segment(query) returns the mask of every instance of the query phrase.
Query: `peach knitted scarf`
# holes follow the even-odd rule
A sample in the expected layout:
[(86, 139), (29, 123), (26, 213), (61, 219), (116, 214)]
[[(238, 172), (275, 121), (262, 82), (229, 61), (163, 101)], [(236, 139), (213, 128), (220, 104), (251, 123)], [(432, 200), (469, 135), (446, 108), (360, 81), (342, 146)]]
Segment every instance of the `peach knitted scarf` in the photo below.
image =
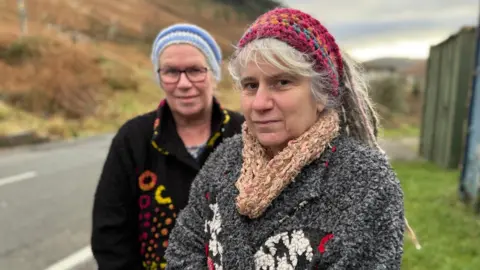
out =
[(340, 128), (339, 123), (339, 115), (334, 111), (327, 111), (320, 116), (317, 122), (299, 137), (293, 140), (289, 141), (287, 146), (280, 152), (270, 159), (267, 154), (265, 149), (259, 142), (250, 132), (244, 122), (242, 131), (243, 139), (243, 161), (241, 175), (234, 186), (240, 191), (236, 199), (237, 208), (240, 214), (245, 215), (251, 218), (256, 218), (262, 215), (271, 202), (288, 186), (298, 174), (304, 166), (309, 164), (320, 156), (328, 145), (339, 133)]

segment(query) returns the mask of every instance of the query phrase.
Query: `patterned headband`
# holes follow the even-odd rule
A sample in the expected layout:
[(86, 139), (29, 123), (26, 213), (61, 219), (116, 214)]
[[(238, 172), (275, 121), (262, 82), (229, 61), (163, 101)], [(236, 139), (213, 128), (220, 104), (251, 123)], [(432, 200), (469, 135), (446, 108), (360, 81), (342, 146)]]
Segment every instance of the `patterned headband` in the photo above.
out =
[(317, 71), (326, 71), (330, 76), (333, 86), (332, 95), (338, 96), (343, 69), (343, 64), (340, 50), (333, 37), (323, 25), (318, 20), (307, 14), (295, 9), (287, 8), (276, 8), (260, 16), (250, 27), (238, 43), (238, 47), (242, 48), (252, 41), (257, 39), (266, 38), (274, 38), (284, 42), (301, 52), (312, 56), (315, 63), (314, 68)]

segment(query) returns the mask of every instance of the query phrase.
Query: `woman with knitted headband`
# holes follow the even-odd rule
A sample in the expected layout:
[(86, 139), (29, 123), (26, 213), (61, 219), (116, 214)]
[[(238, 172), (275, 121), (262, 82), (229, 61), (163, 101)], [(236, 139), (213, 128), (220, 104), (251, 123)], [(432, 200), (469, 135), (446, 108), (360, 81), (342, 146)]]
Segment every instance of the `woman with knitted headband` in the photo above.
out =
[(122, 126), (114, 138), (96, 191), (93, 213), (92, 251), (100, 270), (165, 269), (164, 252), (168, 244), (169, 234), (174, 225), (177, 213), (186, 206), (191, 183), (211, 152), (226, 138), (241, 132), (241, 125), (245, 119), (240, 114), (222, 108), (213, 95), (217, 82), (221, 79), (220, 66), (222, 57), (220, 48), (213, 38), (203, 29), (197, 26), (188, 24), (175, 24), (160, 31), (153, 44), (151, 59), (158, 83), (164, 91), (166, 97), (155, 110), (134, 118)]
[(357, 269), (400, 269), (405, 225), (402, 189), (395, 174), (376, 140), (378, 120), (367, 95), (365, 83), (357, 68), (340, 50), (333, 37), (321, 23), (309, 15), (294, 9), (277, 8), (259, 17), (239, 41), (237, 50), (230, 63), (230, 72), (241, 90), (241, 104), (246, 120), (241, 134), (228, 139), (214, 152), (192, 184), (189, 204), (179, 215), (166, 252), (167, 269)]

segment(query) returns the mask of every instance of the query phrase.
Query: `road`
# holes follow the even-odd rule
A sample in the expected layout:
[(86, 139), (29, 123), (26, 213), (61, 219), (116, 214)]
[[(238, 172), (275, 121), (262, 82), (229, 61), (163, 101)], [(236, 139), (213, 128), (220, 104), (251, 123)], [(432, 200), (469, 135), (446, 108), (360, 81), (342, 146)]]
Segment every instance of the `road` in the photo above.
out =
[[(0, 150), (0, 269), (31, 270), (42, 270), (79, 251), (81, 259), (86, 257), (90, 258), (90, 262), (77, 269), (94, 269), (88, 247), (91, 228), (91, 212), (94, 192), (98, 179), (111, 139), (111, 135), (105, 135), (68, 143), (57, 143), (11, 150)], [(67, 264), (79, 259), (77, 253), (75, 258), (67, 259)], [(68, 269), (62, 266), (55, 269)]]

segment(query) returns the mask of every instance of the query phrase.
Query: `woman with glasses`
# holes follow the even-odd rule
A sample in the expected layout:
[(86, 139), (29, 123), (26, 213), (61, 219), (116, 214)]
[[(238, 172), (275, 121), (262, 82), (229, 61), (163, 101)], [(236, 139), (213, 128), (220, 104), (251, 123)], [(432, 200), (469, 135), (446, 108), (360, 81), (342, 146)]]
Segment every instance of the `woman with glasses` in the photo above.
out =
[(183, 24), (175, 24), (160, 32), (153, 43), (151, 59), (156, 73), (158, 82), (166, 95), (156, 110), (134, 118), (123, 125), (114, 138), (105, 163), (95, 195), (93, 213), (92, 251), (100, 270), (121, 269), (165, 269), (164, 251), (168, 245), (168, 237), (179, 211), (186, 206), (191, 183), (211, 152), (226, 138), (241, 132), (241, 125), (244, 120), (243, 116), (223, 108), (214, 97), (213, 93), (221, 77), (221, 51), (215, 40), (204, 30), (195, 25)]

